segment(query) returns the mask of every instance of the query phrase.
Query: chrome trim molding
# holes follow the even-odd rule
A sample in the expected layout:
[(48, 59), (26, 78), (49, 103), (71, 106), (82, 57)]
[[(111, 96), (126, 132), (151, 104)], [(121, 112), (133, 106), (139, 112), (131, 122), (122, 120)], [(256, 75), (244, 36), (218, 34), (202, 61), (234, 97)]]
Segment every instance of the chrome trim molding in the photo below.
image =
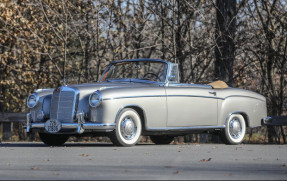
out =
[(171, 63), (163, 60), (157, 59), (151, 59), (146, 58), (142, 59), (128, 59), (116, 61), (112, 61), (107, 67), (105, 71), (103, 73), (99, 81), (100, 82), (105, 82), (101, 80), (103, 80), (103, 74), (104, 76), (107, 71), (108, 73), (108, 71), (112, 65), (119, 63), (126, 62), (138, 62), (142, 61), (155, 62), (165, 63), (167, 66), (167, 67), (165, 71), (165, 78), (164, 82), (161, 83), (168, 83), (167, 77), (169, 69), (171, 65)]
[(201, 126), (185, 127), (175, 127), (159, 128), (147, 128), (148, 131), (183, 131), (194, 130), (209, 129), (223, 129), (227, 126), (223, 125), (221, 126)]
[(164, 95), (150, 95), (148, 96), (127, 96), (119, 97), (107, 98), (103, 98), (103, 100), (106, 100), (104, 101), (108, 100), (123, 99), (136, 98), (140, 98), (155, 97), (167, 97)]
[(224, 98), (225, 99), (232, 97), (239, 97), (252, 98), (257, 100), (264, 101), (264, 100), (257, 98), (249, 96), (239, 95), (231, 95)]
[(108, 130), (112, 130), (115, 129), (116, 124), (114, 123), (106, 123), (102, 124), (96, 123), (84, 123), (83, 126), (84, 129), (90, 129), (94, 130), (92, 129), (99, 130), (106, 130), (104, 129)]
[[(111, 130), (115, 129), (115, 123), (83, 123), (82, 126), (83, 129), (100, 130)], [(79, 124), (77, 123), (62, 123), (62, 129), (77, 129), (78, 131)], [(40, 129), (44, 129), (45, 127), (45, 123), (30, 123), (30, 129), (35, 128)]]
[(147, 96), (141, 95), (143, 96), (128, 96), (118, 97), (108, 98), (104, 98), (102, 99), (106, 101), (107, 100), (123, 99), (136, 98), (140, 98), (155, 97), (193, 97), (204, 98), (208, 98), (217, 99), (224, 100), (224, 98), (216, 97), (208, 96), (204, 96), (188, 95), (145, 95)]
[(120, 97), (106, 98), (101, 99), (105, 101), (108, 100), (123, 99), (134, 98), (138, 98), (155, 97), (193, 97), (204, 98), (208, 98), (215, 99), (224, 100), (231, 97), (243, 97), (256, 99), (262, 101), (263, 101), (263, 100), (253, 97), (248, 96), (234, 95), (228, 96), (224, 98), (220, 97), (206, 96), (189, 95), (143, 95), (139, 96), (124, 96)]
[(208, 89), (212, 89), (212, 86), (203, 84), (196, 84), (180, 83), (169, 83), (165, 86), (169, 87), (173, 87), (188, 88), (201, 88)]
[(224, 98), (217, 97), (211, 96), (204, 96), (190, 95), (169, 95), (166, 97), (191, 97), (204, 98), (219, 99), (224, 100)]
[(27, 113), (26, 116), (26, 131), (27, 133), (30, 132), (31, 124), (32, 117), (31, 113)]
[(43, 128), (44, 130), (45, 126), (45, 123), (31, 123), (30, 125), (30, 129), (35, 128)]
[(82, 111), (78, 111), (76, 116), (78, 121), (77, 133), (78, 132), (80, 134), (84, 132), (84, 129), (82, 127), (85, 121), (84, 118), (84, 112)]

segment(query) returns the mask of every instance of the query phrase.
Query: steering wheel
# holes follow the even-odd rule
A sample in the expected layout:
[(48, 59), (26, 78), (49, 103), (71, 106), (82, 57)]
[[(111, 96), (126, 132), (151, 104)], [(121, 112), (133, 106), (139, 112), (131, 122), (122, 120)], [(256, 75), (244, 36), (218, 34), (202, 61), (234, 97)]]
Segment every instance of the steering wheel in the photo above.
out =
[[(159, 76), (153, 73), (146, 73), (146, 75), (145, 73), (143, 77), (149, 80), (152, 80), (152, 81), (159, 80), (160, 82), (160, 78), (158, 77)], [(146, 77), (149, 75), (150, 75), (156, 78), (157, 79), (154, 80), (155, 79), (149, 78)]]

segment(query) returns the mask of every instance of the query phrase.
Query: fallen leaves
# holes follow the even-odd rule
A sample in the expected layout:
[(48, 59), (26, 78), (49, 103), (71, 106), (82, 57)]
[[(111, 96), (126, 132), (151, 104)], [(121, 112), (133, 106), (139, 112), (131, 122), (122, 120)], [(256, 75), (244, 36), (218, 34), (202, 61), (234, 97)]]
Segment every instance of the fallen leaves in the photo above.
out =
[(178, 171), (174, 172), (174, 174), (178, 174), (181, 173), (177, 170)]
[(82, 157), (88, 157), (90, 155), (85, 154), (81, 154)]
[(243, 150), (243, 148), (241, 147), (236, 147), (235, 150)]
[(57, 176), (61, 175), (57, 172), (53, 172), (53, 175)]
[[(164, 166), (164, 168), (169, 168), (167, 169), (175, 168), (175, 166)], [(175, 170), (177, 171), (173, 172), (173, 174), (179, 174), (181, 172), (179, 170)]]
[(40, 168), (36, 166), (32, 167), (31, 166), (31, 170), (40, 170)]
[(45, 162), (49, 162), (51, 160), (49, 158), (44, 160)]
[(174, 168), (174, 166), (165, 166), (165, 168)]
[(203, 159), (199, 161), (201, 162), (207, 162), (211, 161), (212, 158), (207, 158), (209, 159)]

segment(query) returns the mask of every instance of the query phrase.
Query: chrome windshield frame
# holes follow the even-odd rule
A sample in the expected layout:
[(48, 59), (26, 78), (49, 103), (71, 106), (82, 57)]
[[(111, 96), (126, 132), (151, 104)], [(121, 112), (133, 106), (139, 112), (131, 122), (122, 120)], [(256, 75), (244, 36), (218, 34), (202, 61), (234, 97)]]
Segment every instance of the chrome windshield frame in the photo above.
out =
[(103, 81), (105, 74), (109, 71), (110, 67), (114, 65), (115, 64), (125, 62), (154, 62), (165, 63), (167, 65), (166, 68), (165, 73), (165, 77), (163, 82), (152, 81), (139, 79), (133, 79), (135, 78), (129, 79), (122, 79), (118, 81), (121, 82), (132, 82), (141, 83), (158, 84), (166, 84), (168, 81), (168, 76), (170, 69), (170, 62), (164, 61), (165, 60), (155, 59), (126, 59), (128, 60), (123, 60), (115, 61), (111, 62), (103, 73), (99, 81), (97, 82), (117, 82), (117, 80), (112, 80), (106, 81), (108, 80)]

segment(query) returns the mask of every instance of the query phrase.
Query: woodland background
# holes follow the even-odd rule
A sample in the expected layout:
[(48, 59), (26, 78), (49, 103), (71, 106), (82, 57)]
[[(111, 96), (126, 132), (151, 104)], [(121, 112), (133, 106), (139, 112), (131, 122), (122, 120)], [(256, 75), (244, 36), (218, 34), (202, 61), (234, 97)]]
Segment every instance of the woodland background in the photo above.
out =
[(287, 0), (95, 0), (1, 0), (0, 7), (0, 112), (27, 112), (26, 101), (27, 96), (36, 89), (56, 87), (63, 84), (64, 77), (69, 85), (97, 81), (104, 69), (110, 61), (117, 60), (139, 58), (155, 58), (179, 63), (181, 82), (208, 82), (220, 79), (226, 81), (230, 86), (252, 90), (266, 96), (268, 107), (268, 115), (286, 115), (287, 107)]

